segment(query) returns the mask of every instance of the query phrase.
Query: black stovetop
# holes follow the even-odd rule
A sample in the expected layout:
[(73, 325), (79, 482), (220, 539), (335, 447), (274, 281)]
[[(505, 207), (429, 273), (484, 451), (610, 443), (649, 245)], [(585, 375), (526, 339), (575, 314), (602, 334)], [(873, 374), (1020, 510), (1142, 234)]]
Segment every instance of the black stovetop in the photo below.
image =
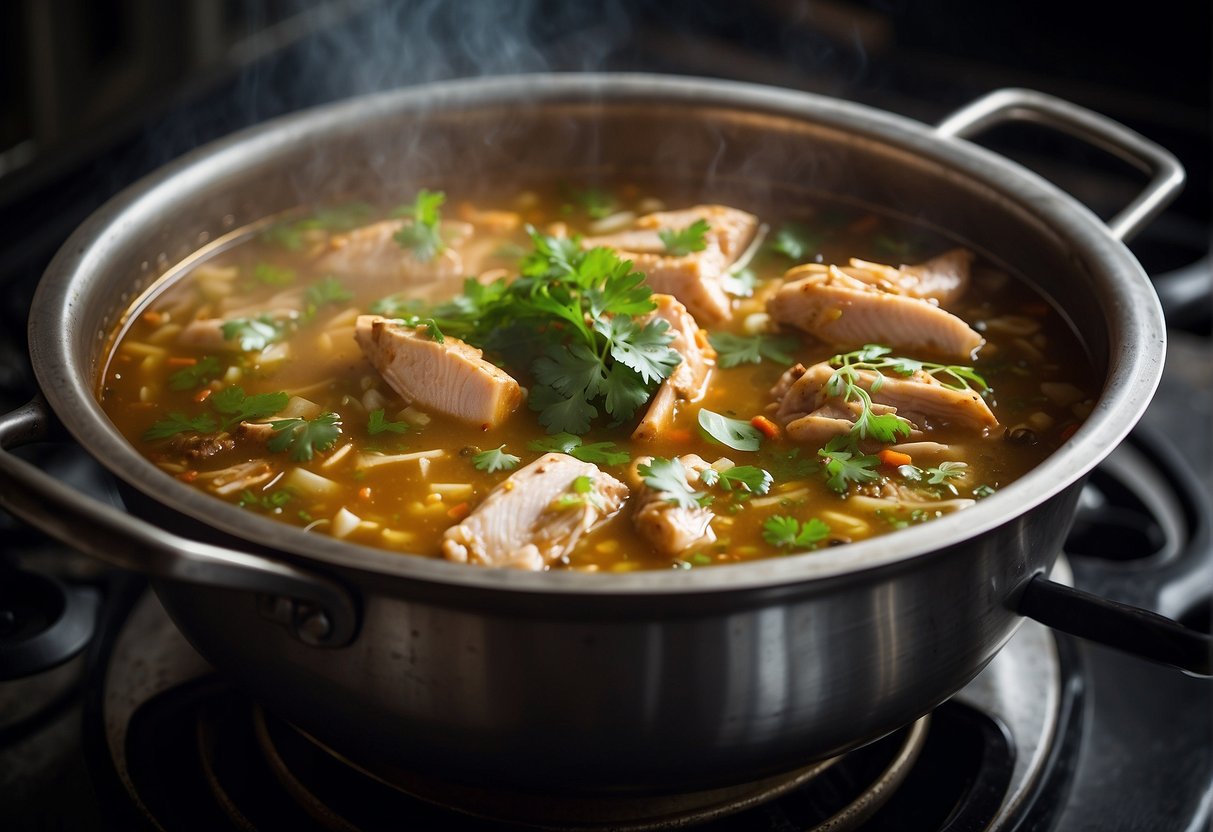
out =
[[(913, 6), (882, 2), (689, 4), (618, 0), (595, 15), (577, 5), (533, 0), (512, 11), (475, 17), (473, 2), (266, 1), (222, 6), (238, 32), (211, 62), (175, 68), (169, 81), (74, 134), (48, 140), (14, 173), (0, 153), (0, 407), (7, 411), (34, 394), (23, 341), (29, 302), (42, 269), (69, 232), (105, 199), (140, 176), (202, 142), (283, 112), (361, 92), (444, 77), (534, 69), (643, 70), (729, 77), (838, 95), (932, 123), (983, 93), (1001, 86), (1029, 86), (1059, 95), (1121, 120), (1176, 152), (1189, 169), (1190, 184), (1183, 197), (1131, 245), (1163, 295), (1170, 327), (1168, 371), (1140, 430), (1094, 475), (1067, 550), (1076, 586), (1153, 609), (1208, 631), (1210, 618), (1209, 496), (1213, 489), (1213, 366), (1209, 332), (1209, 8), (1165, 2), (1150, 15), (1084, 17), (1051, 4), (1030, 3), (982, 13), (934, 0)], [(1208, 683), (1064, 637), (1040, 636), (1056, 657), (1047, 688), (1057, 730), (1042, 750), (1022, 739), (1009, 701), (1005, 678), (1038, 672), (1032, 668), (991, 674), (936, 713), (906, 782), (862, 828), (870, 830), (983, 829), (1030, 757), (1041, 772), (998, 828), (1022, 830), (1205, 829), (1213, 800), (1213, 692)], [(214, 791), (199, 777), (198, 736), (210, 736), (224, 779), (282, 786), (245, 748), (257, 719), (256, 705), (219, 678), (205, 673), (150, 697), (118, 744), (131, 753), (133, 775), (116, 765), (105, 702), (105, 680), (118, 641), (150, 602), (139, 579), (97, 567), (0, 514), (0, 601), (16, 566), (58, 579), (85, 618), (99, 604), (98, 629), (87, 649), (55, 668), (0, 685), (0, 826), (18, 830), (152, 829), (130, 793), (152, 794), (165, 830), (242, 828), (212, 817)], [(990, 136), (990, 144), (1057, 181), (1106, 217), (1141, 184), (1096, 154), (1016, 129)], [(718, 823), (716, 829), (802, 829), (839, 801), (896, 752), (897, 735), (834, 773), (827, 792), (786, 799)], [(79, 489), (115, 501), (108, 477), (75, 445), (35, 448), (38, 463)], [(98, 24), (107, 8), (121, 19), (123, 4), (103, 4), (84, 20), (48, 22), (125, 43), (119, 23)], [(399, 812), (400, 797), (353, 779), (347, 787), (366, 806)], [(32, 60), (46, 32), (32, 8), (2, 20), (32, 34), (21, 52)], [(312, 829), (296, 804), (253, 828)], [(414, 807), (414, 828), (457, 828), (451, 817)], [(9, 110), (0, 109), (0, 142), (10, 139)], [(0, 645), (16, 624), (0, 614)], [(376, 817), (360, 817), (363, 828), (381, 828)], [(240, 802), (246, 816), (268, 810)]]

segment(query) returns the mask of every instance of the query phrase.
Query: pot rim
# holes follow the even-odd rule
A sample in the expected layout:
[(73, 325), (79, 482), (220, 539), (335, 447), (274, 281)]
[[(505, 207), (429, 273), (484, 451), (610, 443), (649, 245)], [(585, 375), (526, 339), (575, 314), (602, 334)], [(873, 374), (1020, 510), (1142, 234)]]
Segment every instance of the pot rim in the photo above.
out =
[[(69, 237), (48, 267), (35, 294), (29, 321), (30, 354), (40, 388), (66, 428), (97, 460), (126, 483), (169, 508), (259, 547), (270, 547), (288, 559), (427, 583), (545, 594), (675, 594), (730, 591), (814, 582), (908, 562), (952, 547), (1012, 521), (1076, 483), (1120, 443), (1145, 410), (1161, 377), (1165, 348), (1165, 326), (1160, 303), (1139, 263), (1099, 218), (1072, 197), (1025, 168), (965, 140), (942, 136), (923, 123), (858, 104), (809, 93), (740, 82), (663, 75), (574, 73), (505, 76), (448, 81), (361, 96), (274, 119), (200, 147), (138, 181), (103, 205)], [(1131, 335), (1110, 346), (1107, 379), (1094, 411), (1071, 439), (1025, 476), (965, 510), (886, 535), (832, 549), (701, 569), (588, 574), (573, 569), (539, 573), (480, 568), (349, 543), (246, 512), (174, 479), (144, 458), (111, 424), (94, 396), (94, 380), (74, 363), (71, 321), (84, 284), (106, 269), (106, 249), (151, 221), (167, 193), (222, 176), (235, 176), (258, 161), (348, 123), (389, 114), (500, 105), (511, 100), (536, 104), (586, 101), (602, 104), (665, 101), (782, 116), (851, 132), (928, 159), (986, 187), (1042, 219), (1069, 244), (1090, 270), (1110, 273), (1125, 296), (1104, 304), (1108, 327)]]

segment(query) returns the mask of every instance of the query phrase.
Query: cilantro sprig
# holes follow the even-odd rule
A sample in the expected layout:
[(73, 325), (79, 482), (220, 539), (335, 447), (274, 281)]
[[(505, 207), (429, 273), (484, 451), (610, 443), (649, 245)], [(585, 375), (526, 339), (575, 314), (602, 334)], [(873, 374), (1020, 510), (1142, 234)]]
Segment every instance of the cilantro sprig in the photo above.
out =
[(682, 229), (662, 229), (657, 233), (665, 249), (665, 254), (676, 257), (704, 250), (707, 244), (706, 237), (711, 228), (708, 222), (702, 218), (695, 221), (687, 227)]
[(535, 451), (564, 453), (582, 461), (602, 465), (620, 465), (628, 463), (631, 457), (628, 453), (618, 450), (614, 442), (600, 442), (585, 444), (580, 437), (567, 433), (560, 433), (555, 435), (528, 442), (528, 448)]
[(383, 407), (369, 412), (367, 429), (368, 433), (373, 436), (387, 432), (399, 434), (407, 433), (413, 429), (413, 425), (406, 421), (392, 421), (387, 419)]
[(822, 470), (827, 475), (826, 485), (839, 494), (845, 494), (852, 484), (861, 484), (880, 480), (880, 474), (875, 469), (881, 464), (878, 456), (860, 453), (853, 434), (833, 436), (817, 453), (822, 462)]
[(722, 471), (718, 471), (712, 468), (705, 469), (700, 475), (700, 481), (709, 487), (718, 484), (725, 490), (730, 492), (736, 490), (757, 495), (762, 495), (768, 492), (773, 483), (773, 477), (767, 470), (753, 466), (736, 466)]
[(334, 445), (341, 434), (341, 422), (338, 414), (330, 412), (321, 414), (313, 419), (293, 418), (275, 420), (270, 423), (275, 434), (268, 442), (268, 449), (274, 452), (289, 451), (292, 460), (299, 462), (310, 461), (316, 452), (326, 451)]
[(662, 493), (662, 498), (680, 508), (691, 509), (703, 507), (710, 501), (710, 497), (704, 492), (695, 491), (687, 482), (687, 473), (680, 460), (657, 457), (637, 466), (637, 470), (645, 485), (654, 490)]
[(803, 262), (816, 252), (820, 242), (817, 236), (805, 226), (795, 223), (789, 223), (781, 226), (772, 236), (768, 244), (768, 249), (773, 252), (784, 256), (797, 263)]
[(765, 521), (762, 528), (763, 539), (772, 546), (784, 548), (814, 549), (829, 537), (831, 530), (827, 523), (818, 518), (812, 518), (803, 522), (789, 516), (775, 515)]
[(724, 368), (731, 368), (745, 363), (759, 364), (764, 358), (786, 365), (794, 364), (795, 359), (790, 353), (801, 345), (799, 339), (793, 336), (766, 335), (742, 336), (724, 332), (718, 332), (709, 334), (709, 341), (717, 353), (718, 364)]
[(445, 192), (421, 189), (417, 194), (412, 205), (403, 206), (394, 211), (394, 216), (410, 217), (412, 221), (399, 229), (393, 238), (401, 247), (412, 252), (414, 258), (420, 262), (428, 262), (444, 250), (445, 245), (440, 232), (440, 210), (445, 201)]
[(182, 369), (173, 373), (168, 377), (167, 384), (170, 390), (177, 391), (191, 390), (210, 382), (222, 374), (223, 368), (217, 358), (210, 356), (199, 358), (196, 364)]
[(223, 416), (225, 429), (242, 421), (261, 419), (278, 414), (287, 404), (290, 397), (286, 392), (278, 392), (247, 395), (241, 386), (230, 386), (210, 396), (207, 401), (216, 411)]
[(201, 434), (210, 433), (217, 429), (217, 425), (213, 417), (207, 412), (194, 417), (190, 417), (180, 412), (171, 412), (167, 419), (159, 420), (143, 433), (142, 438), (146, 441), (154, 441), (171, 437), (181, 433), (197, 433)]
[(504, 444), (494, 449), (483, 451), (472, 456), (473, 465), (478, 470), (490, 473), (513, 470), (521, 461), (520, 457), (504, 452)]

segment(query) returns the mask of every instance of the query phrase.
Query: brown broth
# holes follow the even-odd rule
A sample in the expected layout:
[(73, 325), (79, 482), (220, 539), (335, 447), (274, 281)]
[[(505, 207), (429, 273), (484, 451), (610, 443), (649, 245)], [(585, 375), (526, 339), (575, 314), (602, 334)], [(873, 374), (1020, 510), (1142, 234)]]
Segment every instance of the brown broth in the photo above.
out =
[[(534, 411), (523, 405), (502, 425), (488, 432), (445, 417), (408, 410), (363, 357), (353, 337), (353, 318), (391, 291), (342, 279), (349, 300), (304, 304), (282, 359), (282, 346), (264, 352), (204, 349), (179, 343), (180, 328), (197, 318), (272, 307), (319, 284), (328, 275), (317, 270), (316, 257), (336, 232), (289, 220), (270, 233), (250, 233), (210, 254), (144, 301), (112, 336), (111, 354), (99, 384), (99, 400), (116, 426), (151, 461), (178, 478), (214, 494), (214, 472), (254, 460), (266, 460), (272, 478), (217, 497), (317, 533), (331, 532), (343, 509), (362, 521), (343, 536), (352, 542), (439, 558), (442, 533), (481, 501), (509, 472), (484, 473), (473, 468), (470, 454), (503, 445), (525, 465), (542, 454), (527, 444), (545, 435)], [(710, 462), (725, 456), (737, 464), (762, 466), (776, 477), (770, 494), (748, 499), (714, 490), (716, 543), (671, 557), (658, 554), (632, 527), (628, 507), (590, 535), (558, 566), (609, 571), (696, 566), (786, 554), (762, 539), (763, 523), (774, 515), (824, 519), (832, 529), (827, 544), (859, 540), (929, 519), (951, 510), (947, 500), (980, 498), (1023, 475), (1059, 446), (1090, 409), (1093, 375), (1080, 344), (1056, 311), (1025, 283), (978, 259), (970, 292), (951, 310), (981, 330), (987, 341), (972, 366), (991, 384), (987, 401), (1005, 430), (985, 439), (959, 429), (937, 429), (926, 439), (953, 445), (945, 459), (967, 463), (963, 476), (937, 485), (903, 482), (890, 466), (881, 466), (880, 474), (942, 504), (898, 507), (839, 495), (826, 486), (823, 474), (798, 471), (795, 462), (816, 460), (816, 449), (781, 438), (765, 441), (757, 453), (730, 450), (700, 433), (696, 419), (701, 408), (748, 420), (770, 404), (770, 388), (787, 367), (769, 360), (714, 370), (705, 399), (680, 409), (673, 428), (651, 442), (632, 442), (632, 424), (591, 429), (584, 442), (612, 441), (635, 457), (698, 454)], [(205, 397), (237, 384), (249, 395), (285, 391), (340, 415), (341, 437), (332, 449), (301, 463), (256, 441), (240, 442), (203, 459), (191, 459), (170, 440), (146, 441), (144, 431), (174, 413), (191, 418), (210, 413)], [(918, 262), (955, 245), (953, 241), (886, 217), (831, 206), (795, 214), (745, 206), (773, 229), (790, 220), (803, 224), (818, 241), (818, 262), (843, 263), (852, 257), (893, 264)], [(592, 219), (559, 195), (526, 193), (493, 206), (543, 228), (554, 222), (566, 223), (572, 233), (588, 234)], [(735, 319), (717, 330), (741, 334), (793, 261), (764, 249), (750, 264), (758, 279), (755, 297), (734, 300)], [(476, 235), (493, 239), (482, 268), (517, 269), (518, 252), (531, 246), (524, 229), (493, 233), (478, 229)], [(221, 374), (209, 383), (173, 390), (169, 378), (209, 357), (218, 359)], [(803, 336), (794, 357), (807, 366), (834, 356), (840, 349)], [(368, 411), (383, 407), (389, 420), (410, 422), (409, 433), (368, 432)], [(1055, 401), (1042, 393), (1042, 381), (1078, 385), (1078, 401)], [(635, 187), (617, 189), (618, 209), (647, 210), (646, 195)], [(359, 455), (375, 453), (433, 455), (360, 468)], [(309, 488), (304, 471), (337, 483), (330, 493)], [(601, 466), (622, 480), (628, 466)], [(443, 216), (458, 216), (457, 200), (449, 201)]]

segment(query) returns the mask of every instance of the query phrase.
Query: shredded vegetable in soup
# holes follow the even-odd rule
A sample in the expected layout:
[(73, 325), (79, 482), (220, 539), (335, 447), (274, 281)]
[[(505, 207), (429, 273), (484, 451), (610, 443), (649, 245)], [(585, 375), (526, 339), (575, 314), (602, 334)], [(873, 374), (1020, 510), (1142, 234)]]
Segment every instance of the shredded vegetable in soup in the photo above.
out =
[(351, 203), (259, 226), (208, 253), (141, 301), (116, 333), (99, 388), (104, 409), (126, 437), (163, 471), (241, 509), (356, 543), (479, 566), (600, 571), (697, 567), (798, 553), (861, 540), (962, 510), (1021, 476), (1068, 439), (1093, 407), (1092, 371), (1077, 340), (1056, 311), (1027, 285), (955, 242), (882, 216), (825, 205), (753, 206), (723, 195), (711, 204), (625, 186), (522, 193), (480, 205), (424, 189), (394, 209)]

